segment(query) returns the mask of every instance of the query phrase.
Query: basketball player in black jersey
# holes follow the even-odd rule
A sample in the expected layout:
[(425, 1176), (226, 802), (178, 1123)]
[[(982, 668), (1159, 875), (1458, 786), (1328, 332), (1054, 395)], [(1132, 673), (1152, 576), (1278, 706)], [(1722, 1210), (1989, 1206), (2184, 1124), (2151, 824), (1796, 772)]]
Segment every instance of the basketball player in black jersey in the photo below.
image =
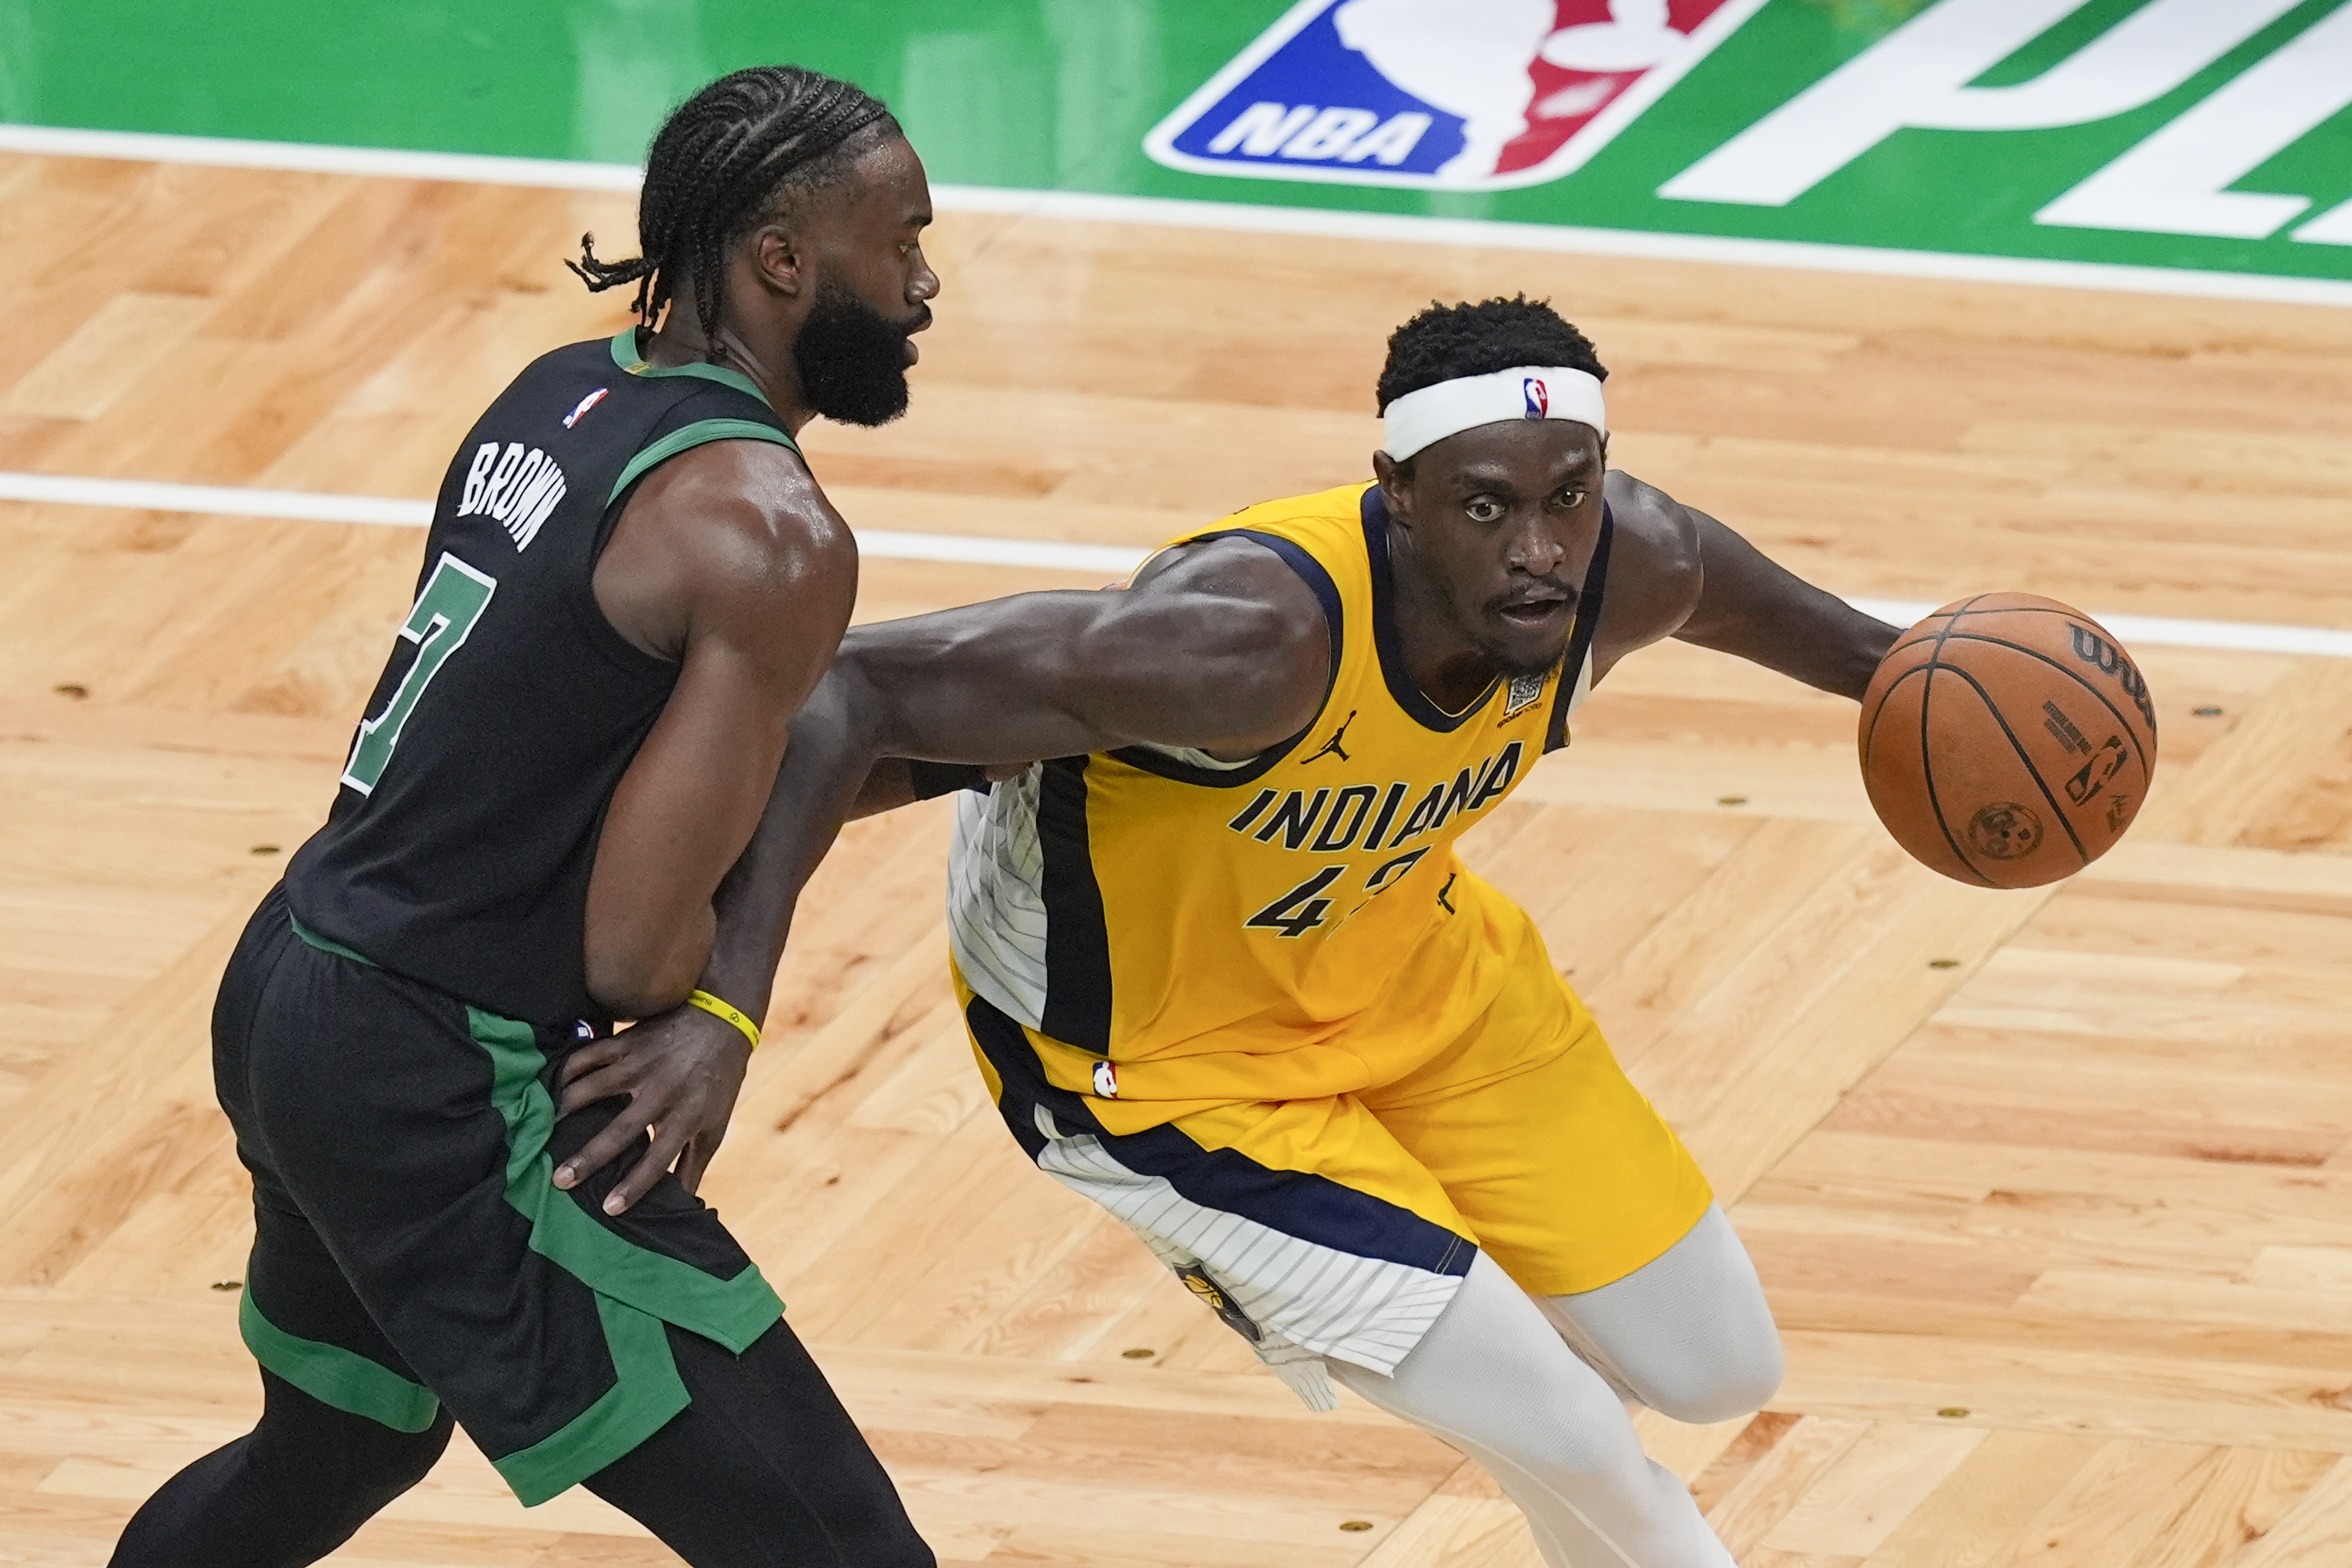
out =
[[(775, 973), (777, 918), (737, 918), (752, 878), (741, 861), (775, 779), (789, 719), (831, 659), (856, 595), (855, 545), (800, 458), (792, 435), (815, 415), (870, 425), (897, 416), (937, 281), (919, 248), (930, 201), (920, 163), (881, 104), (852, 86), (793, 67), (730, 75), (680, 107), (654, 142), (640, 209), (641, 259), (578, 264), (592, 289), (635, 281), (641, 329), (555, 351), (527, 368), (467, 435), (441, 487), (415, 605), (360, 726), (328, 824), (299, 850), (249, 925), (225, 974), (214, 1021), (217, 1088), (256, 1186), (257, 1233), (240, 1321), (266, 1387), (256, 1431), (180, 1472), (131, 1519), (117, 1564), (270, 1568), (313, 1563), (425, 1474), (459, 1422), (526, 1504), (584, 1483), (697, 1565), (930, 1563), (886, 1475), (787, 1327), (772, 1290), (692, 1189), (722, 1130)], [(620, 1018), (663, 1049), (633, 1096), (560, 1116), (551, 1094), (566, 1054)], [(559, 1187), (554, 1168), (613, 1121), (637, 1131), (631, 1205), (612, 1191), (622, 1169)]]

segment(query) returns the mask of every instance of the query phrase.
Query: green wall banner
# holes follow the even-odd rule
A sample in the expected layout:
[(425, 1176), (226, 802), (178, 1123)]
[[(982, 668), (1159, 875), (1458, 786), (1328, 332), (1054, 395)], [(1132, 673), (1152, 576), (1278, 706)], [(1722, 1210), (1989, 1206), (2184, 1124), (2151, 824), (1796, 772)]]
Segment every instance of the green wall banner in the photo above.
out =
[(300, 0), (0, 0), (0, 121), (31, 125), (629, 164), (667, 108), (710, 76), (742, 64), (789, 58), (850, 77), (891, 100), (939, 181), (954, 184), (1555, 226), (1641, 236), (2167, 269), (2225, 278), (2352, 283), (2352, 0), (906, 0), (886, 6), (804, 0), (434, 0), (332, 8)]

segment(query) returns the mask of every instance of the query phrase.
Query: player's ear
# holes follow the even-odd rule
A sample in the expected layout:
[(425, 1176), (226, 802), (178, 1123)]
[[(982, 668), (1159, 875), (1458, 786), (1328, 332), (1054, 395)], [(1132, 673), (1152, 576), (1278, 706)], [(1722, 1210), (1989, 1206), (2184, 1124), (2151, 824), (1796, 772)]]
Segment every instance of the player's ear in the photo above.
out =
[(1412, 475), (1410, 465), (1399, 462), (1384, 451), (1376, 450), (1372, 456), (1375, 476), (1391, 517), (1408, 525), (1413, 521), (1411, 490)]
[(782, 222), (762, 223), (747, 240), (756, 270), (765, 286), (788, 297), (796, 297), (804, 291), (808, 281), (803, 247), (798, 237)]

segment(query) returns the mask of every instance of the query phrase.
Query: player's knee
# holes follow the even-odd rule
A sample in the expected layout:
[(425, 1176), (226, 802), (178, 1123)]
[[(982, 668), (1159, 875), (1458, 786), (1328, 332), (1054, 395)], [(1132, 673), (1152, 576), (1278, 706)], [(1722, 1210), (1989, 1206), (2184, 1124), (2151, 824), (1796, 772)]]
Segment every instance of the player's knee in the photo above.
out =
[(452, 1437), (455, 1421), (445, 1408), (423, 1433), (389, 1435), (397, 1440), (387, 1442), (378, 1455), (374, 1473), (377, 1484), (386, 1489), (385, 1502), (420, 1483), (443, 1456)]
[(1777, 1334), (1765, 1334), (1736, 1346), (1719, 1347), (1715, 1353), (1691, 1355), (1654, 1368), (1646, 1368), (1633, 1383), (1633, 1391), (1643, 1405), (1674, 1420), (1693, 1425), (1712, 1424), (1751, 1413), (1768, 1403), (1778, 1391), (1784, 1373), (1784, 1358)]
[(282, 1479), (296, 1479), (319, 1500), (308, 1532), (313, 1546), (331, 1551), (389, 1503), (420, 1483), (440, 1459), (451, 1438), (455, 1423), (444, 1409), (425, 1430), (407, 1434), (370, 1422), (331, 1447), (274, 1466)]
[(1465, 1424), (1461, 1434), (1517, 1467), (1554, 1485), (1574, 1486), (1620, 1474), (1641, 1456), (1618, 1401), (1602, 1384), (1589, 1376), (1559, 1378), (1546, 1376), (1542, 1369), (1529, 1368), (1513, 1381), (1511, 1393), (1493, 1401), (1476, 1427)]

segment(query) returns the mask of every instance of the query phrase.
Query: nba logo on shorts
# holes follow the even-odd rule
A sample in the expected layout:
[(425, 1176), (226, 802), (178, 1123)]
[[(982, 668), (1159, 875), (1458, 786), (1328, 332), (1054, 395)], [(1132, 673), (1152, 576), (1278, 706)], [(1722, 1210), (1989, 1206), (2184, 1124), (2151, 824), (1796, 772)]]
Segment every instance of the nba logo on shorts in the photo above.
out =
[(1217, 174), (1458, 190), (1501, 189), (1557, 180), (1580, 166), (1763, 4), (1763, 0), (1301, 0), (1148, 135), (1145, 150), (1170, 168)]
[(1530, 377), (1523, 379), (1523, 393), (1525, 400), (1524, 418), (1538, 420), (1544, 418), (1548, 413), (1548, 389), (1546, 384), (1538, 378)]

